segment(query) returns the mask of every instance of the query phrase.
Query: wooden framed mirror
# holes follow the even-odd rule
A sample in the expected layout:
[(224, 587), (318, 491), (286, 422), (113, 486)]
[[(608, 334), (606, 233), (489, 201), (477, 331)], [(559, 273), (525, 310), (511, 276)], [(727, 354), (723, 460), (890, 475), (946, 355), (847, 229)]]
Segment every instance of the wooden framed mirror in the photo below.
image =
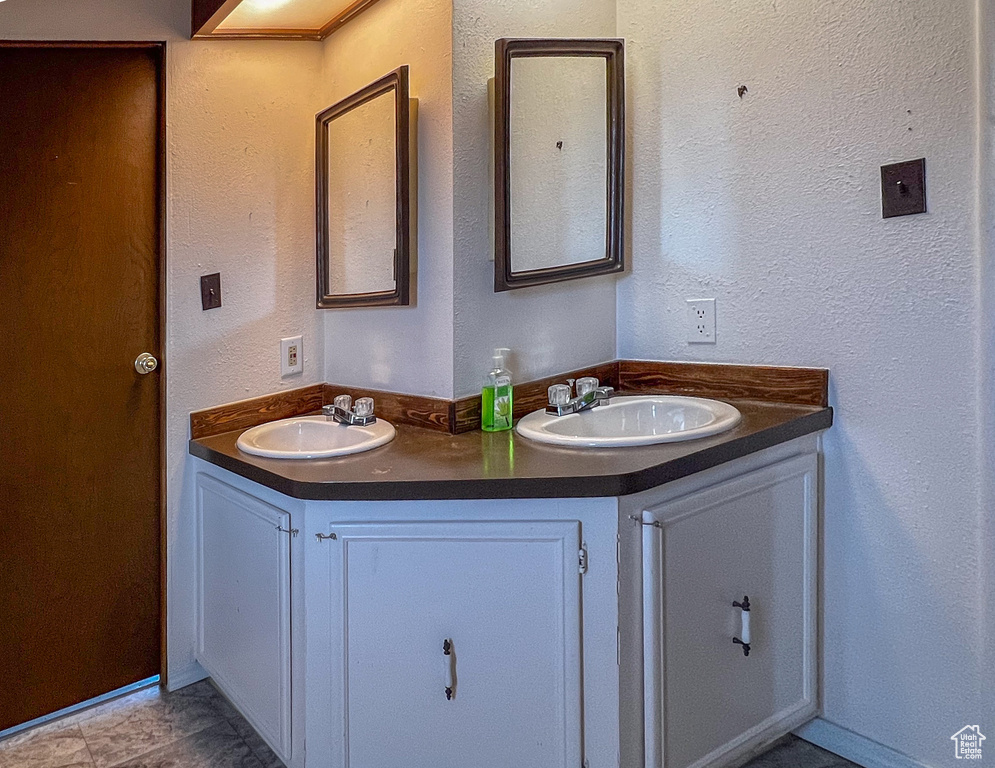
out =
[(624, 209), (624, 45), (620, 39), (501, 39), (496, 42), (495, 110), (495, 292), (623, 271), (624, 267), (623, 225)]
[(321, 309), (380, 306), (407, 306), (410, 302), (411, 232), (410, 150), (411, 128), (408, 66), (403, 66), (316, 115), (317, 245), (317, 307)]

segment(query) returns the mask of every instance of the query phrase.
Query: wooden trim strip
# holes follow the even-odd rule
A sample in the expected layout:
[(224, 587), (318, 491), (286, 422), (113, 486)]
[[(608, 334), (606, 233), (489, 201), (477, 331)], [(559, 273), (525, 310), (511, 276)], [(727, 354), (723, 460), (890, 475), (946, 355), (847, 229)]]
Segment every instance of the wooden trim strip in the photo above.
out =
[(285, 391), (190, 413), (191, 439), (198, 439), (237, 430), (243, 430), (268, 422), (321, 411), (324, 401), (324, 384), (318, 384), (303, 388)]
[(292, 28), (248, 28), (226, 27), (216, 29), (209, 33), (197, 33), (193, 39), (202, 40), (260, 39), (275, 40), (321, 41), (320, 30), (304, 28), (300, 29)]
[(376, 415), (393, 423), (421, 427), (438, 431), (451, 432), (451, 408), (453, 404), (450, 400), (331, 384), (324, 384), (325, 404), (331, 404), (336, 396), (346, 393), (354, 398), (371, 397), (376, 401)]
[[(550, 385), (585, 376), (593, 376), (622, 393), (643, 394), (676, 394), (727, 399), (740, 399), (822, 407), (828, 406), (828, 369), (693, 363), (637, 361), (625, 360), (605, 363), (563, 374), (516, 385), (514, 399), (514, 419), (546, 406), (546, 390)], [(340, 394), (375, 398), (377, 415), (393, 423), (457, 434), (478, 430), (481, 422), (481, 404), (479, 395), (451, 400), (332, 384), (318, 384), (305, 388), (287, 391), (191, 413), (191, 438), (196, 439), (248, 428), (274, 420), (315, 413)]]
[(191, 0), (191, 37), (206, 37), (211, 35), (219, 24), (240, 4), (241, 0)]
[(334, 17), (322, 27), (319, 33), (322, 40), (329, 36), (342, 26), (371, 6), (380, 0), (357, 0), (350, 5)]
[(742, 399), (824, 407), (828, 406), (828, 369), (701, 363), (635, 361), (626, 360), (619, 363), (619, 391), (641, 394), (677, 394), (728, 399)]

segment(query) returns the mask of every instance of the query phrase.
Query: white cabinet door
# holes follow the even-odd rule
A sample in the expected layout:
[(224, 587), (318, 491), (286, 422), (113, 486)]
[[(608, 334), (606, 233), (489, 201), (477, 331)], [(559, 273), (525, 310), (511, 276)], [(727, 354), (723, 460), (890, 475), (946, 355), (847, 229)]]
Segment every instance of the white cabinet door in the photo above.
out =
[(289, 763), (291, 754), (290, 543), (290, 514), (212, 478), (199, 474), (197, 481), (198, 568), (198, 630), (197, 659), (216, 683), (282, 759)]
[[(817, 458), (806, 454), (670, 502), (644, 513), (644, 597), (647, 766), (673, 768), (714, 766), (732, 762), (763, 741), (788, 732), (816, 712), (816, 670)], [(733, 639), (743, 636), (743, 612), (732, 604), (750, 598), (750, 653)]]
[[(335, 537), (309, 547), (326, 547), (331, 587), (326, 611), (333, 673), (329, 705), (331, 722), (308, 722), (308, 763), (347, 768), (580, 768), (582, 761), (581, 701), (580, 526), (575, 522), (434, 522), (331, 526)], [(312, 727), (342, 736), (328, 742), (311, 739)], [(311, 749), (325, 743), (328, 747), (327, 759)]]

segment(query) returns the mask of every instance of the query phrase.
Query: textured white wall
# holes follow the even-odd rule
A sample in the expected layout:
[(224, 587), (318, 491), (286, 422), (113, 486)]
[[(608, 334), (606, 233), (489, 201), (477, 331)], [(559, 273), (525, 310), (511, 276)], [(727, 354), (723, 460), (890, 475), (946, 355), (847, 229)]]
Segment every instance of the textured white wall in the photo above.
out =
[[(184, 670), (192, 659), (194, 636), (194, 505), (193, 478), (186, 449), (189, 411), (325, 380), (321, 315), (315, 308), (313, 103), (322, 54), (319, 43), (179, 41), (169, 47), (169, 289), (167, 357), (169, 426), (168, 456), (170, 525), (169, 586), (169, 669)], [(280, 378), (279, 339), (300, 334), (304, 337), (305, 369), (303, 376)], [(221, 271), (225, 306), (205, 313), (200, 308), (199, 274)]]
[(978, 350), (979, 377), (982, 427), (980, 438), (979, 474), (983, 484), (983, 498), (978, 511), (983, 533), (982, 557), (984, 581), (982, 592), (982, 644), (985, 650), (982, 668), (984, 679), (982, 691), (982, 711), (995, 714), (995, 513), (995, 438), (995, 312), (995, 9), (991, 3), (981, 1), (978, 5), (979, 47), (978, 54), (980, 111), (978, 145), (979, 217), (979, 296), (981, 308), (981, 331)]
[[(625, 357), (827, 366), (831, 368), (837, 421), (826, 442), (825, 708), (827, 719), (931, 765), (949, 763), (951, 733), (990, 714), (978, 701), (984, 680), (992, 685), (992, 671), (981, 666), (979, 506), (978, 293), (975, 235), (975, 3), (886, 0), (814, 3), (791, 0), (756, 3), (619, 0), (619, 35), (627, 39), (633, 182), (633, 272), (619, 284), (618, 350)], [(926, 155), (930, 214), (884, 221), (880, 218), (879, 165)], [(718, 344), (699, 347), (686, 344), (685, 298), (717, 297)], [(750, 89), (741, 100), (735, 90), (743, 83)]]
[[(192, 480), (187, 449), (189, 411), (324, 380), (320, 314), (314, 309), (313, 136), (312, 108), (322, 52), (318, 43), (188, 41), (190, 0), (37, 0), (0, 3), (0, 37), (8, 39), (85, 40), (167, 40), (168, 149), (166, 358), (167, 444), (168, 647), (170, 672), (181, 678), (193, 673), (194, 613)], [(280, 379), (279, 338), (303, 333), (306, 360), (304, 377)], [(204, 313), (200, 308), (199, 275), (222, 271), (224, 307)]]
[(492, 139), (487, 84), (494, 75), (494, 40), (503, 37), (615, 37), (615, 5), (614, 0), (456, 0), (453, 5), (452, 32), (453, 45), (454, 247), (454, 275), (455, 395), (466, 396), (479, 392), (495, 346), (513, 349), (510, 367), (520, 382), (615, 358), (615, 277), (600, 277), (494, 294), (493, 250), (490, 221)]
[(328, 310), (322, 311), (326, 344), (325, 378), (329, 382), (448, 398), (453, 394), (453, 208), (452, 61), (452, 3), (444, 0), (421, 0), (415, 4), (398, 0), (383, 0), (327, 39), (324, 44), (324, 73), (313, 110), (314, 114), (402, 65), (409, 64), (411, 98), (418, 98), (418, 243), (414, 301), (411, 307)]

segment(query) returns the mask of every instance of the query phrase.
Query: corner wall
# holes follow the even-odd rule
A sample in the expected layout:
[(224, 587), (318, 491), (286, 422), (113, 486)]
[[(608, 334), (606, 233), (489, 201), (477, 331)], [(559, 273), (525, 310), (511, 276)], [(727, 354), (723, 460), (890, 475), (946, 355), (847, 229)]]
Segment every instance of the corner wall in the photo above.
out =
[[(632, 124), (633, 272), (619, 283), (618, 346), (621, 357), (827, 366), (831, 371), (837, 422), (826, 438), (824, 709), (827, 719), (931, 766), (952, 761), (950, 735), (967, 723), (985, 720), (980, 693), (993, 674), (982, 666), (979, 423), (979, 362), (978, 261), (975, 242), (976, 180), (975, 3), (965, 0), (936, 4), (925, 0), (806, 3), (789, 0), (760, 4), (619, 0), (619, 36), (627, 38), (629, 107)], [(880, 211), (880, 164), (926, 156), (930, 214), (882, 221)], [(686, 344), (685, 299), (717, 297), (718, 343), (712, 346)]]
[(325, 379), (330, 382), (444, 398), (453, 397), (453, 266), (452, 3), (448, 0), (387, 0), (376, 4), (324, 41), (323, 73), (311, 114), (317, 113), (404, 64), (410, 65), (410, 97), (418, 99), (417, 203), (417, 255), (412, 307), (331, 309), (321, 311), (326, 347)]
[(452, 20), (454, 185), (453, 189), (454, 289), (454, 343), (455, 397), (463, 397), (479, 393), (495, 347), (509, 347), (513, 353), (510, 365), (517, 381), (526, 381), (614, 359), (616, 311), (615, 276), (598, 277), (495, 294), (491, 205), (493, 185), (490, 167), (493, 143), (487, 83), (494, 75), (494, 40), (503, 37), (615, 37), (615, 0), (455, 0)]
[(979, 475), (983, 484), (982, 502), (978, 512), (983, 537), (981, 598), (983, 607), (980, 640), (985, 652), (982, 662), (982, 692), (981, 711), (995, 714), (995, 513), (995, 389), (995, 10), (990, 3), (980, 1), (977, 5), (979, 35), (977, 52), (979, 115), (978, 128), (978, 180), (979, 200), (977, 221), (978, 229), (979, 275), (978, 285), (980, 333), (978, 351), (980, 401), (982, 405), (979, 462)]

